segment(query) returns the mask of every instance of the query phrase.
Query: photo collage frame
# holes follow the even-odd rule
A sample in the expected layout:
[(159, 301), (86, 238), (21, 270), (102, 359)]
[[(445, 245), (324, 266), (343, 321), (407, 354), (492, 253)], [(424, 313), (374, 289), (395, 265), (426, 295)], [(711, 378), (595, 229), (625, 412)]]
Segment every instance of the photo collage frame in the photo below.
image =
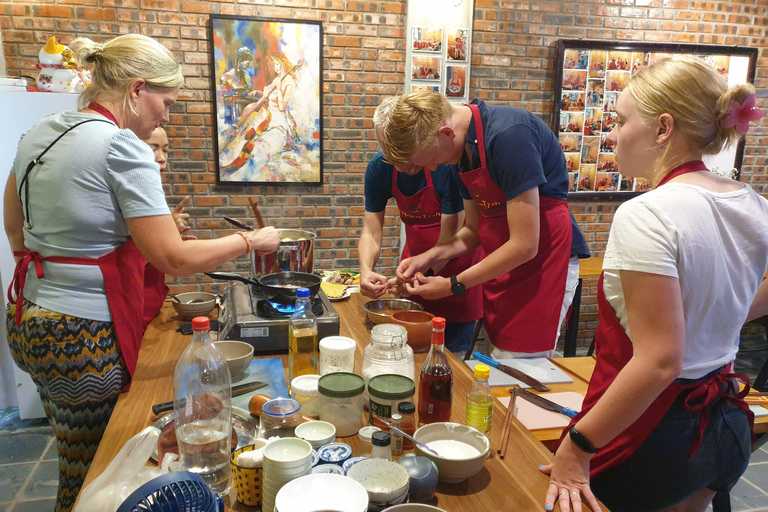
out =
[[(592, 41), (560, 41), (558, 58), (555, 112), (559, 142), (564, 153), (569, 174), (569, 195), (634, 195), (650, 189), (647, 180), (623, 176), (617, 164), (615, 152), (606, 137), (617, 123), (616, 104), (618, 96), (626, 87), (632, 75), (644, 67), (679, 53), (691, 53), (706, 61), (728, 80), (732, 55), (746, 49), (749, 54), (753, 49), (706, 47), (698, 45), (678, 45), (673, 49), (666, 45), (640, 44), (615, 44)], [(744, 148), (742, 144), (732, 167), (739, 168)], [(749, 66), (742, 66), (743, 56), (737, 73), (743, 73)], [(752, 77), (754, 77), (754, 60), (752, 60)]]
[(468, 98), (469, 63), (468, 58), (469, 39), (470, 31), (465, 28), (411, 27), (411, 74), (410, 91), (427, 90), (439, 92), (450, 99), (464, 100)]

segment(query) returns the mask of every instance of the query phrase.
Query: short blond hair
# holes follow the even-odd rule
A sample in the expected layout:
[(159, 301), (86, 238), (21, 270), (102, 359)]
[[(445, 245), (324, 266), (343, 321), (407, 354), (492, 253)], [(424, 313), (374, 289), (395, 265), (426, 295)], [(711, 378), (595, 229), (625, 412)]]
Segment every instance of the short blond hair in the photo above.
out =
[(439, 128), (444, 125), (452, 115), (452, 105), (444, 96), (436, 92), (419, 90), (400, 96), (389, 114), (389, 119), (384, 134), (382, 149), (386, 161), (391, 165), (400, 166), (408, 165), (413, 154), (418, 151), (435, 145), (438, 135)]
[(381, 101), (375, 110), (373, 117), (373, 124), (377, 140), (381, 143), (384, 139), (387, 126), (389, 121), (389, 117), (398, 99), (398, 96), (388, 96), (381, 100)]
[(179, 64), (171, 52), (156, 40), (140, 34), (127, 34), (113, 39), (102, 45), (84, 37), (75, 39), (70, 45), (79, 64), (91, 70), (92, 78), (91, 84), (87, 87), (78, 100), (78, 106), (81, 110), (94, 101), (115, 100), (122, 101), (124, 108), (135, 113), (130, 97), (130, 87), (135, 79), (144, 79), (150, 88), (177, 89), (184, 85), (184, 78)]

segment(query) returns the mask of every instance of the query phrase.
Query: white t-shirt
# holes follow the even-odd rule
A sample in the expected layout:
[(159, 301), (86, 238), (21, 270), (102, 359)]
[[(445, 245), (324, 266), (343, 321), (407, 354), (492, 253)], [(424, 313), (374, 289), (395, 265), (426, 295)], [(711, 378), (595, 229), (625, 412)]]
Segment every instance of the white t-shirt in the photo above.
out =
[(632, 270), (679, 278), (685, 315), (686, 342), (681, 377), (694, 380), (734, 360), (738, 349), (740, 331), (758, 288), (768, 267), (768, 202), (747, 186), (737, 191), (717, 193), (690, 184), (670, 183), (622, 204), (615, 214), (604, 258), (604, 292), (624, 330), (631, 339), (627, 314), (618, 270)]

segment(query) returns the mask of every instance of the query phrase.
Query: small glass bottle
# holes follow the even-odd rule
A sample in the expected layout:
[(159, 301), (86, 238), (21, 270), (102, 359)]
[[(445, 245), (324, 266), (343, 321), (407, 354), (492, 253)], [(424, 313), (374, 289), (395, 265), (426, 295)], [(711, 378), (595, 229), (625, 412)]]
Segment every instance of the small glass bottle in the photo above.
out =
[(223, 494), (229, 490), (231, 473), (230, 462), (232, 426), (231, 419), (231, 376), (224, 356), (211, 341), (209, 334), (210, 322), (207, 317), (195, 317), (192, 321), (193, 337), (181, 355), (174, 371), (174, 413), (179, 452), (185, 470), (199, 474), (212, 491)]
[(493, 399), (488, 380), (490, 373), (489, 367), (485, 365), (477, 365), (474, 369), (474, 380), (467, 398), (466, 417), (466, 425), (470, 426), (489, 437), (492, 425)]
[(433, 326), (432, 343), (429, 352), (421, 370), (419, 385), (419, 425), (423, 426), (430, 423), (450, 421), (452, 402), (452, 391), (453, 377), (451, 368), (444, 351), (445, 319), (440, 317), (435, 317), (432, 322)]
[[(391, 431), (391, 450), (393, 456), (401, 456), (403, 453), (403, 443), (404, 437), (400, 433), (393, 429)], [(392, 426), (401, 429), (402, 421), (402, 416), (398, 413), (394, 413), (391, 418), (391, 422)]]
[(372, 434), (372, 443), (371, 458), (379, 458), (391, 461), (392, 460), (391, 447), (391, 436), (389, 432), (381, 431), (377, 431)]
[(308, 288), (298, 288), (296, 292), (296, 310), (289, 320), (289, 377), (288, 382), (292, 381), (294, 377), (307, 374), (318, 374), (318, 334), (317, 319), (311, 310), (310, 292)]
[[(400, 429), (411, 436), (414, 435), (416, 428), (416, 423), (415, 414), (416, 408), (414, 403), (410, 402), (400, 402), (398, 405), (398, 413), (402, 416)], [(403, 448), (409, 450), (414, 448), (413, 442), (407, 438), (403, 438)]]

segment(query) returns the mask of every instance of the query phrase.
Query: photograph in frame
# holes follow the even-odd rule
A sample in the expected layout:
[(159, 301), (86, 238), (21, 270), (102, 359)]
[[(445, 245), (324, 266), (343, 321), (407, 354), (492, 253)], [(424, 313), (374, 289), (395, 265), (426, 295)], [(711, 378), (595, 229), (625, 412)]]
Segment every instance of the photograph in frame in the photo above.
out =
[(462, 65), (446, 65), (446, 85), (445, 90), (446, 97), (453, 98), (462, 98), (466, 96), (466, 89), (467, 67)]
[(442, 52), (443, 32), (443, 28), (417, 27), (412, 27), (412, 51), (417, 52), (427, 52), (438, 53)]
[(414, 80), (420, 80), (439, 81), (441, 78), (441, 74), (442, 58), (437, 56), (412, 55), (411, 77)]
[(447, 60), (452, 61), (467, 62), (467, 50), (469, 43), (469, 30), (467, 29), (451, 28), (453, 29), (447, 29)]

